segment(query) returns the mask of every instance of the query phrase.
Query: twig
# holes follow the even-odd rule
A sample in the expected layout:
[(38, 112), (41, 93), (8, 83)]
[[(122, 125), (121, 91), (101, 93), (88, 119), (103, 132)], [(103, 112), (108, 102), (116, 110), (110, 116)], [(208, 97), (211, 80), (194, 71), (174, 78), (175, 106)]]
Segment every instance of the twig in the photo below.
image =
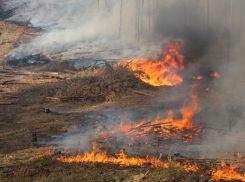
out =
[(46, 97), (46, 99), (55, 100), (61, 101), (62, 99), (61, 98), (51, 97)]
[(170, 148), (168, 158), (168, 162), (171, 163), (171, 150), (173, 149), (174, 145)]
[(64, 69), (64, 71), (69, 73), (74, 74), (78, 73), (79, 72), (75, 71)]
[(141, 92), (133, 90), (131, 91), (138, 94), (149, 96), (154, 97), (156, 96), (154, 95), (153, 95)]
[(0, 102), (0, 105), (11, 105), (17, 103), (15, 102)]
[(104, 112), (102, 111), (90, 122), (93, 124), (94, 124), (95, 120)]
[(193, 98), (189, 96), (185, 93), (183, 92), (176, 86), (177, 87), (173, 87), (177, 89), (175, 90), (177, 90), (181, 93), (187, 97), (191, 99), (193, 99)]
[(11, 9), (2, 13), (1, 15), (0, 13), (0, 17), (3, 18), (7, 15), (15, 11), (18, 7)]
[(160, 159), (161, 159), (162, 155), (162, 153), (160, 153), (159, 159), (158, 157), (156, 164), (155, 165), (156, 169), (157, 168), (157, 164)]
[(149, 125), (143, 125), (145, 126), (142, 125), (141, 127), (149, 127), (154, 126), (163, 125), (171, 123), (172, 122), (168, 122), (164, 123), (161, 123)]

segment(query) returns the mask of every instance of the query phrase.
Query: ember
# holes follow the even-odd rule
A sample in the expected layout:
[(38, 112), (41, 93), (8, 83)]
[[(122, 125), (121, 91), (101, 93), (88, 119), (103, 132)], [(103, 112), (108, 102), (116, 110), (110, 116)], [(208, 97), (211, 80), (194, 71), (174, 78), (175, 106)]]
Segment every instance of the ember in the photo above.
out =
[(193, 79), (197, 79), (198, 80), (203, 79), (203, 76), (200, 75), (196, 77), (194, 76), (193, 75)]
[(156, 86), (172, 86), (180, 84), (183, 80), (182, 76), (177, 75), (177, 72), (184, 69), (184, 65), (183, 63), (184, 57), (181, 53), (181, 47), (179, 43), (171, 41), (172, 42), (168, 42), (168, 44), (164, 52), (164, 55), (160, 59), (155, 54), (153, 59), (144, 59), (146, 58), (131, 60), (122, 60), (124, 61), (118, 63), (118, 65), (124, 66), (133, 71), (139, 71), (144, 73), (135, 73), (135, 76), (139, 78), (143, 81), (151, 85)]
[(210, 75), (210, 76), (218, 78), (221, 76), (216, 72)]

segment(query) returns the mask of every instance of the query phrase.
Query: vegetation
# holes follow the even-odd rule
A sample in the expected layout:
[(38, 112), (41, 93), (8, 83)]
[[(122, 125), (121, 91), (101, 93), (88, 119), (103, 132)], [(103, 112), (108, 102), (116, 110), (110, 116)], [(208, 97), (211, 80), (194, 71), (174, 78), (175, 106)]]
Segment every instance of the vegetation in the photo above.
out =
[(80, 100), (85, 101), (98, 102), (109, 101), (111, 102), (119, 100), (130, 90), (140, 90), (144, 89), (157, 90), (152, 86), (150, 86), (143, 82), (139, 79), (134, 76), (133, 72), (126, 69), (122, 67), (117, 67), (112, 70), (108, 70), (104, 68), (92, 69), (88, 69), (69, 76), (71, 77), (67, 80), (56, 83), (48, 84), (50, 83), (42, 84), (35, 84), (23, 86), (23, 85), (14, 87), (16, 95), (22, 95), (22, 102), (27, 101), (28, 99), (28, 103), (39, 102), (43, 101), (47, 97), (51, 97), (60, 98), (66, 100), (73, 100), (78, 101)]

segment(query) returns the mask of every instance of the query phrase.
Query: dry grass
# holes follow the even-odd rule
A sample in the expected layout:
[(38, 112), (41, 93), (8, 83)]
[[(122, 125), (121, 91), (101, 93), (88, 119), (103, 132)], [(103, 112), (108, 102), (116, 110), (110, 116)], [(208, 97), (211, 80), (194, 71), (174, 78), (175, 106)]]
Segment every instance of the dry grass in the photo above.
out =
[(200, 179), (200, 175), (205, 173), (205, 171), (201, 170), (197, 172), (186, 172), (182, 171), (178, 168), (170, 167), (165, 169), (159, 168), (144, 167), (134, 166), (123, 166), (107, 164), (93, 163), (63, 163), (58, 161), (54, 158), (50, 156), (43, 156), (42, 158), (36, 159), (24, 164), (18, 163), (12, 167), (8, 166), (4, 167), (0, 167), (0, 179), (3, 181), (23, 181), (27, 182), (29, 181), (44, 182), (49, 181), (53, 182), (60, 181), (58, 182), (67, 181), (91, 181), (118, 182), (122, 181), (127, 182), (134, 181), (131, 177), (141, 174), (147, 174), (144, 178), (139, 180), (140, 181), (150, 182), (157, 181), (162, 181), (174, 182), (181, 181), (186, 182), (193, 181), (197, 181)]
[(104, 68), (94, 69), (95, 70), (88, 69), (84, 71), (79, 72), (74, 75), (70, 75), (70, 79), (56, 83), (48, 84), (41, 84), (23, 85), (15, 86), (14, 90), (16, 95), (22, 95), (22, 102), (35, 103), (41, 101), (47, 97), (66, 98), (69, 100), (75, 100), (79, 97), (79, 100), (97, 102), (102, 102), (106, 101), (110, 102), (114, 101), (119, 100), (130, 90), (134, 89), (138, 90), (145, 89), (150, 89), (154, 90), (158, 89), (148, 85), (140, 80), (134, 76), (133, 72), (121, 67), (118, 67), (111, 71)]
[(1, 32), (0, 39), (0, 63), (4, 63), (4, 59), (6, 54), (12, 49), (22, 43), (27, 41), (31, 39), (32, 36), (29, 33), (34, 31), (32, 29), (24, 27), (25, 26), (20, 26), (13, 24), (4, 22), (0, 22), (0, 34)]

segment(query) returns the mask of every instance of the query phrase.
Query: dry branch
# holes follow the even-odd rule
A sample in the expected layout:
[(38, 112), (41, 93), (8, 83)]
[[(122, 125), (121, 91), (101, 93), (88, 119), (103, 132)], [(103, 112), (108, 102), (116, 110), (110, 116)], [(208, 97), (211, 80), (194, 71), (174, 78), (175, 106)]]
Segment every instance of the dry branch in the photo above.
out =
[(0, 102), (0, 105), (11, 105), (17, 103), (15, 102)]
[(150, 97), (155, 97), (155, 95), (153, 95), (141, 92), (133, 90), (131, 91), (133, 92), (141, 95), (152, 96)]
[(102, 111), (90, 122), (93, 124), (94, 124), (95, 120), (104, 112)]
[(64, 71), (72, 74), (77, 74), (79, 72), (75, 71), (64, 69)]

